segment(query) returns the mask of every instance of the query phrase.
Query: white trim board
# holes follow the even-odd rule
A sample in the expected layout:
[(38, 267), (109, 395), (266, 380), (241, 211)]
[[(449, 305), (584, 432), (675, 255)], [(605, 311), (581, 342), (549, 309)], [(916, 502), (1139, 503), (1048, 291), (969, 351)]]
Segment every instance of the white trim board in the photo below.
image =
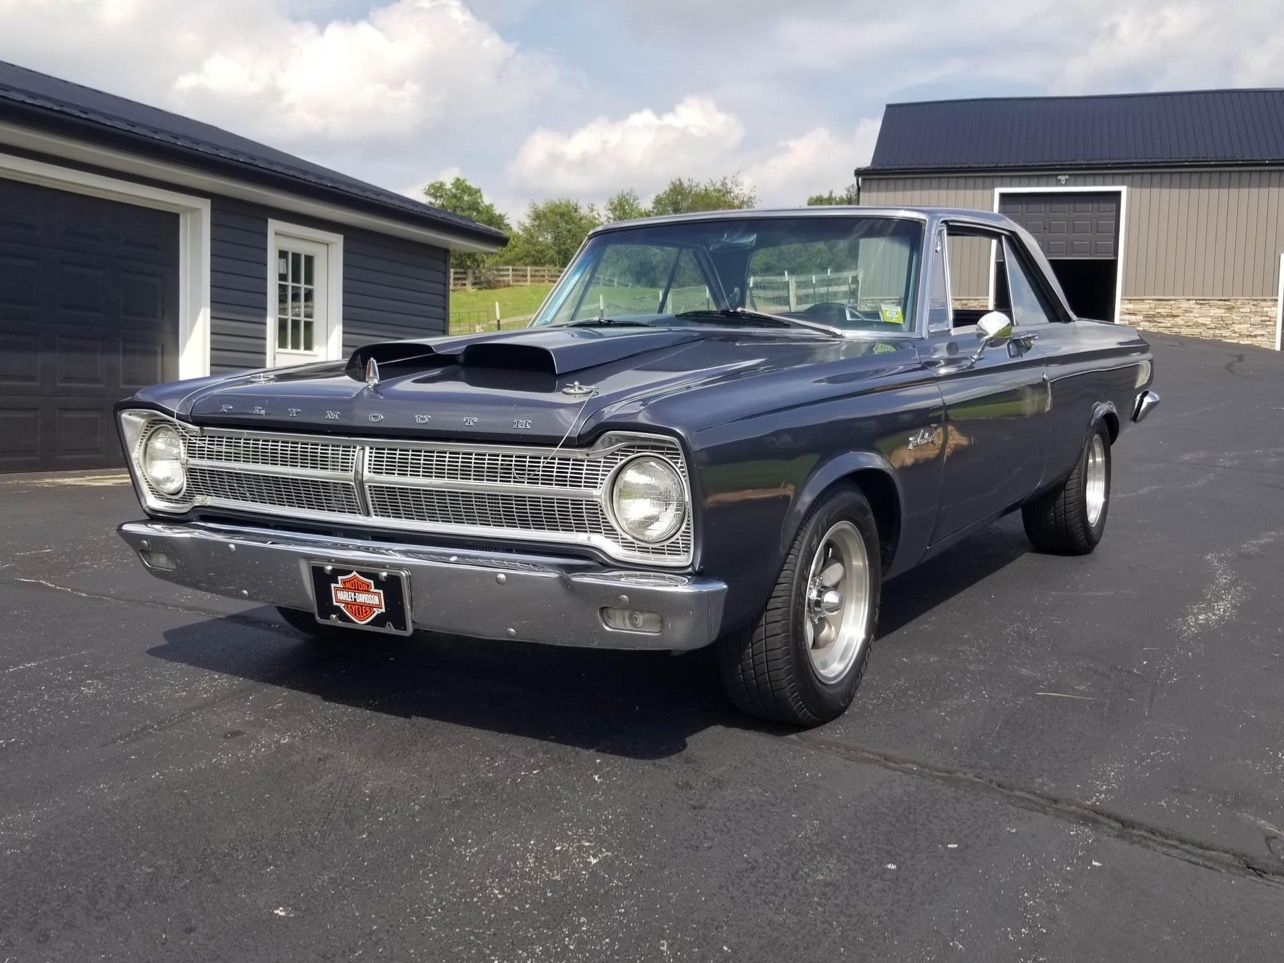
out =
[(210, 200), (0, 153), (0, 178), (28, 183), (138, 206), (177, 213), (179, 217), (179, 379), (201, 377), (209, 374), (210, 328)]
[(457, 236), (446, 230), (435, 230), (356, 211), (339, 206), (201, 171), (34, 130), (9, 123), (0, 123), (0, 145), (7, 145), (177, 185), (181, 188), (241, 199), (294, 214), (302, 215), (459, 251), (490, 253), (499, 249), (500, 245)]
[(267, 223), (267, 295), (265, 335), (266, 339), (266, 367), (276, 367), (276, 310), (277, 298), (276, 258), (278, 239), (299, 239), (323, 245), (326, 251), (327, 317), (328, 330), (324, 360), (340, 360), (343, 356), (343, 235), (270, 219)]
[(1276, 327), (1274, 347), (1276, 351), (1284, 350), (1284, 252), (1280, 256), (1279, 282), (1278, 286)]
[[(1078, 185), (1080, 186), (1002, 187), (994, 187), (993, 211), (1000, 214), (1000, 198), (1006, 194), (1079, 194), (1118, 193), (1120, 197), (1117, 244), (1115, 308), (1113, 322), (1120, 323), (1122, 318), (1122, 301), (1125, 265), (1128, 188), (1124, 185), (1108, 185), (1098, 186)], [(991, 273), (991, 304), (993, 304), (993, 267)]]

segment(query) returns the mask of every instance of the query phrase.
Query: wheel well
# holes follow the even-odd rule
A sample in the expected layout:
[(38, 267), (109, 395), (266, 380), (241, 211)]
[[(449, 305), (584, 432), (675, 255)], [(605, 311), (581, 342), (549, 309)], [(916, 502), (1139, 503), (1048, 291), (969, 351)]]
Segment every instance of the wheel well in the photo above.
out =
[(860, 488), (869, 502), (877, 524), (881, 547), (883, 570), (887, 571), (894, 556), (900, 533), (901, 511), (898, 492), (895, 483), (889, 475), (876, 469), (864, 469), (846, 477)]
[(1118, 414), (1113, 411), (1108, 410), (1103, 413), (1100, 421), (1106, 426), (1109, 433), (1109, 438), (1112, 445), (1117, 441), (1120, 429)]

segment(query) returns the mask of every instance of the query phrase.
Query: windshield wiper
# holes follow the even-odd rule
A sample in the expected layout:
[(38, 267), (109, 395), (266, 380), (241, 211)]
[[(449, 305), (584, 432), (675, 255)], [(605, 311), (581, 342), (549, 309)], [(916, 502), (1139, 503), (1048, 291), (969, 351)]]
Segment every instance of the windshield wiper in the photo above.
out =
[(650, 322), (629, 319), (596, 317), (567, 322), (561, 325), (562, 327), (619, 326), (651, 327)]
[(733, 309), (711, 309), (683, 312), (675, 315), (676, 318), (685, 318), (695, 320), (702, 318), (741, 319), (772, 322), (780, 327), (798, 327), (827, 333), (837, 337), (843, 337), (843, 329), (823, 324), (775, 314), (742, 308)]

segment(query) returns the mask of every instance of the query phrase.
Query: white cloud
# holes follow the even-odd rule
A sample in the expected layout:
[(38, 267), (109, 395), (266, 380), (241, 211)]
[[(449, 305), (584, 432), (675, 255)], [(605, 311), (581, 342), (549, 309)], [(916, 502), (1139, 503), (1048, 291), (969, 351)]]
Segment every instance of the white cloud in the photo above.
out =
[(745, 180), (755, 188), (762, 204), (800, 207), (810, 195), (842, 189), (854, 181), (853, 169), (868, 163), (872, 155), (880, 124), (879, 120), (865, 119), (849, 137), (836, 133), (825, 127), (816, 128), (797, 137), (782, 142), (747, 166), (744, 171)]
[(647, 108), (615, 121), (602, 116), (567, 134), (541, 128), (531, 133), (522, 145), (509, 171), (515, 185), (548, 193), (567, 193), (577, 196), (600, 196), (628, 186), (645, 195), (661, 188), (672, 176), (709, 176), (722, 171), (746, 135), (742, 120), (722, 110), (712, 99), (694, 96), (685, 98), (666, 114)]
[(744, 147), (746, 123), (707, 97), (691, 96), (664, 113), (648, 108), (618, 119), (600, 118), (566, 133), (541, 128), (527, 137), (510, 169), (510, 180), (522, 189), (599, 201), (621, 189), (634, 189), (646, 200), (675, 177), (702, 179), (739, 173), (755, 190), (762, 204), (801, 205), (810, 194), (841, 188), (852, 182), (852, 169), (869, 161), (877, 136), (879, 120), (865, 119), (849, 135), (821, 126), (759, 149)]
[(525, 52), (472, 14), (462, 0), (396, 0), (372, 7), (364, 17), (317, 22), (289, 13), (279, 0), (222, 0), (218, 3), (174, 3), (170, 0), (52, 0), (41, 3), (0, 0), (0, 21), (6, 25), (0, 56), (222, 125), (281, 146), (358, 143), (374, 138), (385, 142), (421, 139), (426, 130), (456, 117), (489, 118), (516, 113), (560, 84), (559, 68), (545, 56)]

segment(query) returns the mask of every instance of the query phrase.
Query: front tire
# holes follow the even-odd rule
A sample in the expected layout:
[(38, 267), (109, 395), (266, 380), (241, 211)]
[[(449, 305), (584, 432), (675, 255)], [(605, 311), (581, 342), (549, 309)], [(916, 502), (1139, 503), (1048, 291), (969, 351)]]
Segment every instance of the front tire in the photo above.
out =
[(1040, 496), (1023, 507), (1022, 516), (1027, 536), (1036, 549), (1044, 552), (1068, 555), (1086, 555), (1093, 551), (1103, 536), (1109, 505), (1111, 477), (1111, 443), (1106, 427), (1100, 424), (1087, 441), (1080, 459), (1074, 470), (1060, 486)]
[(882, 578), (882, 560), (878, 529), (868, 501), (858, 489), (846, 487), (836, 490), (808, 514), (786, 559), (781, 574), (763, 612), (750, 627), (727, 635), (718, 641), (719, 665), (724, 686), (735, 705), (750, 715), (794, 725), (815, 726), (838, 717), (850, 706), (863, 677), (877, 620)]

